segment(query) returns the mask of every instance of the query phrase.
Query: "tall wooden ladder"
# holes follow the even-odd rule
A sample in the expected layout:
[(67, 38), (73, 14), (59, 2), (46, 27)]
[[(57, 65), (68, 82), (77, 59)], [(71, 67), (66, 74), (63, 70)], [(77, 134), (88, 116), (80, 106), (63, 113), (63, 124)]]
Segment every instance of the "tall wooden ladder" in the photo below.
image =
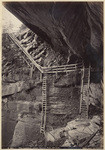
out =
[(89, 92), (90, 78), (90, 65), (89, 68), (85, 68), (83, 67), (82, 75), (81, 82), (81, 90), (80, 105), (80, 118), (88, 118), (88, 114), (89, 104)]
[[(38, 49), (37, 48), (35, 52), (33, 49), (32, 54), (28, 52), (27, 48), (23, 47), (23, 46), (17, 38), (12, 36), (11, 34), (8, 34), (9, 36), (12, 40), (20, 49), (21, 51), (22, 49), (23, 55), (24, 53), (27, 59), (28, 57), (28, 61), (29, 59), (32, 65), (32, 68), (33, 66), (37, 67), (37, 68), (40, 72), (40, 80), (43, 80), (42, 87), (42, 110), (41, 123), (41, 127), (40, 131), (41, 133), (45, 133), (46, 123), (46, 117), (47, 101), (47, 75), (48, 74), (44, 73), (43, 72), (42, 65), (41, 67), (38, 63), (37, 65), (37, 59), (39, 59), (42, 53), (43, 54), (45, 50), (46, 49), (42, 49), (43, 48), (41, 44)], [(32, 56), (33, 54), (34, 52), (34, 57)], [(32, 72), (31, 73), (31, 78), (32, 76)], [(31, 71), (33, 71), (33, 68), (32, 69)], [(41, 49), (41, 51), (40, 53), (40, 49)], [(37, 52), (38, 54), (38, 55), (37, 56)], [(43, 73), (43, 77), (42, 76)]]
[(42, 109), (41, 122), (41, 128), (40, 132), (43, 133), (45, 133), (46, 123), (46, 116), (47, 102), (47, 75), (44, 75), (43, 77), (42, 90)]

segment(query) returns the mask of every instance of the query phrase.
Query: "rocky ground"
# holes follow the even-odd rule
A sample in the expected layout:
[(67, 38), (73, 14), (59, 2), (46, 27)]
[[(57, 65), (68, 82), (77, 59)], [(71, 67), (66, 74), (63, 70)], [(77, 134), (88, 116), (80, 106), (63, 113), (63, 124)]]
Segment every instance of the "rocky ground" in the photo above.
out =
[[(41, 85), (42, 83), (39, 78), (40, 74), (36, 68), (33, 73), (33, 77), (30, 76), (30, 68), (26, 61), (22, 58), (22, 54), (14, 43), (9, 39), (7, 34), (3, 34), (2, 55), (2, 85), (3, 89), (2, 94), (3, 97), (2, 102), (2, 115), (3, 123), (2, 121), (3, 131), (3, 139), (2, 137), (3, 144), (3, 148), (11, 147), (14, 148), (69, 148), (73, 147), (88, 148), (102, 148), (102, 136), (103, 114), (102, 109), (103, 111), (103, 100), (102, 96), (103, 92), (102, 84), (98, 83), (98, 84), (91, 82), (90, 87), (90, 92), (89, 115), (89, 120), (80, 120), (79, 118), (73, 119), (66, 124), (65, 127), (56, 129), (51, 131), (47, 133), (45, 137), (40, 134), (41, 109)], [(65, 63), (59, 55), (59, 62), (56, 58), (58, 54), (56, 56), (52, 55), (49, 57), (43, 56), (44, 59), (46, 59), (45, 64), (46, 66), (54, 64), (50, 60), (51, 59), (56, 60), (55, 64), (61, 64)], [(64, 83), (62, 76), (59, 84), (62, 85), (62, 79)], [(41, 59), (38, 63), (41, 64)], [(18, 36), (19, 39), (22, 36)], [(38, 42), (40, 42), (37, 37)], [(72, 81), (75, 82), (75, 79)], [(24, 44), (25, 40), (23, 43)]]

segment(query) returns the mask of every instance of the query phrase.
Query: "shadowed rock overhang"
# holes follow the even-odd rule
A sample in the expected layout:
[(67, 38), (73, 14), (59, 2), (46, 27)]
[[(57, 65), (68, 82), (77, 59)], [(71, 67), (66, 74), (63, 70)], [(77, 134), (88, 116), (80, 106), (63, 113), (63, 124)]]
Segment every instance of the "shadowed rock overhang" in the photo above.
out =
[(37, 34), (49, 43), (52, 47), (55, 52), (57, 51), (57, 52), (61, 53), (65, 60), (66, 59), (67, 59), (67, 63), (71, 63), (70, 62), (71, 55), (75, 55), (80, 58), (81, 58), (86, 62), (91, 62), (91, 64), (95, 64), (95, 66), (101, 62), (102, 65), (103, 59), (102, 61), (103, 55), (103, 3), (101, 2), (48, 2), (4, 2), (3, 5), (10, 11), (28, 27)]

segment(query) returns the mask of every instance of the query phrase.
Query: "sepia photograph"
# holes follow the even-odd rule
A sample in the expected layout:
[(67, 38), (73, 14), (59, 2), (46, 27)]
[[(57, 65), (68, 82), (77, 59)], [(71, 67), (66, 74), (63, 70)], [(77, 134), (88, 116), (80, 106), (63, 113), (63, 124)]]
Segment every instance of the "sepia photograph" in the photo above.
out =
[(104, 149), (103, 116), (104, 118), (104, 98), (103, 94), (104, 90), (103, 69), (103, 19), (104, 9), (103, 11), (104, 2), (92, 2), (84, 1), (80, 2), (74, 1), (66, 1), (68, 2), (60, 1), (43, 1), (45, 2), (14, 1), (8, 2), (2, 2), (2, 54), (1, 58), (2, 64), (2, 69), (1, 73), (2, 81), (2, 112), (1, 117), (2, 149), (82, 149)]

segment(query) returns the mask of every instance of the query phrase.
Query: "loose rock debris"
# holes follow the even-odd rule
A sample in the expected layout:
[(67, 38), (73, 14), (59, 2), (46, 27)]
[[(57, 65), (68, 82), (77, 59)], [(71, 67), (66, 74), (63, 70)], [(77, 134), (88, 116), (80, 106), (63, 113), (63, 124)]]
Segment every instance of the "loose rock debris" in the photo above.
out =
[[(68, 122), (66, 127), (56, 129), (45, 133), (45, 140), (43, 136), (43, 140), (40, 139), (41, 135), (39, 130), (38, 127), (40, 124), (37, 117), (35, 119), (35, 114), (31, 115), (33, 114), (24, 113), (24, 115), (18, 115), (18, 122), (15, 128), (15, 129), (12, 142), (10, 147), (13, 148), (17, 148), (26, 146), (28, 142), (28, 147), (35, 148), (35, 147), (39, 147), (41, 146), (41, 148), (45, 147), (45, 145), (42, 143), (46, 141), (46, 146), (47, 148), (71, 148), (75, 147), (80, 148), (85, 148), (85, 146), (87, 146), (91, 148), (94, 148), (97, 144), (100, 148), (100, 144), (102, 144), (102, 141), (100, 133), (100, 128), (101, 120), (99, 116), (95, 116), (91, 119), (84, 120), (82, 119), (76, 119), (72, 121)], [(41, 145), (40, 145), (37, 143), (41, 143)], [(39, 136), (39, 140), (38, 138)]]
[(91, 119), (83, 120), (77, 119), (70, 122), (68, 122), (66, 127), (57, 129), (49, 132), (47, 133), (46, 134), (46, 139), (48, 143), (49, 141), (53, 143), (60, 139), (65, 137), (65, 142), (61, 145), (59, 146), (62, 147), (83, 147), (87, 145), (87, 143), (89, 143), (88, 146), (93, 147), (95, 146), (95, 141), (100, 142), (100, 135), (98, 131), (100, 130), (100, 121), (101, 121), (99, 116), (95, 116), (90, 120)]

